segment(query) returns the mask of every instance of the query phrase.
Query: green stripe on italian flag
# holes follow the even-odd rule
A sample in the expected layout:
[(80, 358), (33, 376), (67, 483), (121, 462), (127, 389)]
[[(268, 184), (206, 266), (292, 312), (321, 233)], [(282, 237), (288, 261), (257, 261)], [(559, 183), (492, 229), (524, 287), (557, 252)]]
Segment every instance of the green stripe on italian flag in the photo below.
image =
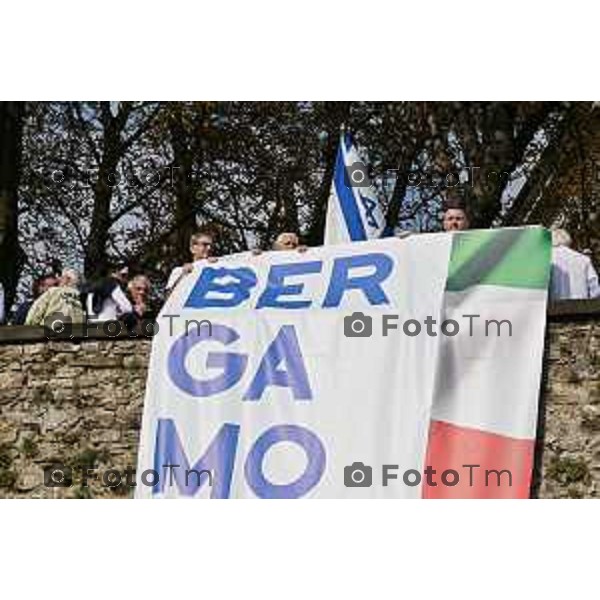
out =
[[(455, 319), (461, 325), (457, 336), (441, 338), (440, 357), (436, 380), (426, 464), (437, 470), (437, 486), (423, 486), (424, 498), (525, 498), (529, 496), (537, 421), (537, 412), (542, 365), (551, 251), (550, 233), (541, 227), (497, 229), (454, 233), (445, 298), (444, 319)], [(439, 482), (440, 472), (453, 468), (461, 475), (457, 486), (444, 486)]]

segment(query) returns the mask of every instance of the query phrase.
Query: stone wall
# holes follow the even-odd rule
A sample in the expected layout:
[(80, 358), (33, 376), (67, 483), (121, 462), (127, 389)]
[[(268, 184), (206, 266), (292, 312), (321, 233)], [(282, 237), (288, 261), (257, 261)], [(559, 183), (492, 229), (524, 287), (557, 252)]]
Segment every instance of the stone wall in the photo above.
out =
[(62, 462), (72, 467), (77, 475), (83, 465), (94, 465), (100, 474), (110, 468), (124, 470), (129, 466), (135, 467), (147, 365), (151, 341), (144, 339), (86, 340), (78, 342), (49, 342), (0, 345), (0, 497), (121, 497), (130, 495), (130, 489), (124, 485), (113, 489), (102, 486), (102, 482), (90, 481), (89, 486), (84, 488), (76, 475), (71, 488), (48, 488), (44, 486), (43, 466), (53, 462)]
[(548, 329), (544, 378), (541, 396), (536, 472), (533, 493), (542, 498), (581, 498), (600, 497), (600, 319), (550, 323)]
[[(79, 474), (83, 465), (92, 465), (100, 477), (110, 468), (124, 470), (135, 465), (150, 341), (143, 339), (96, 340), (69, 342), (1, 342), (0, 347), (0, 497), (129, 497), (131, 489), (124, 483), (116, 488), (104, 487), (102, 481), (89, 480), (87, 487), (83, 486)], [(538, 448), (532, 495), (545, 498), (600, 497), (600, 320), (597, 314), (586, 316), (564, 316), (548, 326), (544, 380), (542, 388)], [(62, 462), (74, 468), (73, 486), (66, 488), (49, 488), (44, 486), (43, 468), (53, 462)]]

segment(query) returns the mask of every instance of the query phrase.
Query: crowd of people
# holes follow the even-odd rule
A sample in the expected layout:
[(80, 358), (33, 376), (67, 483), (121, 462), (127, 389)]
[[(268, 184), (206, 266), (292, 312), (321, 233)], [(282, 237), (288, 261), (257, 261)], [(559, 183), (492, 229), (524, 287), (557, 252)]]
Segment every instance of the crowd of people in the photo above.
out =
[(82, 285), (80, 275), (76, 270), (69, 268), (59, 269), (54, 265), (47, 272), (33, 281), (30, 296), (18, 305), (8, 323), (14, 325), (24, 325), (43, 326), (47, 318), (59, 312), (74, 323), (81, 323), (85, 320), (94, 321), (104, 321), (120, 319), (133, 325), (138, 320), (150, 316), (148, 303), (151, 291), (150, 279), (144, 275), (139, 275), (129, 278), (129, 272), (126, 266), (116, 268), (93, 284)]
[[(17, 306), (12, 318), (5, 320), (4, 293), (0, 283), (0, 325), (6, 321), (14, 325), (43, 325), (50, 315), (60, 313), (76, 324), (86, 320), (100, 322), (112, 320), (120, 320), (131, 326), (141, 319), (151, 318), (155, 315), (150, 305), (152, 289), (150, 280), (146, 275), (138, 274), (131, 277), (127, 265), (116, 265), (98, 281), (89, 285), (81, 285), (80, 276), (74, 269), (66, 268), (59, 272), (55, 269), (34, 280), (29, 298)], [(551, 300), (570, 299), (600, 298), (600, 286), (597, 274), (589, 257), (571, 248), (571, 238), (565, 230), (555, 229), (552, 233), (553, 246), (550, 296)], [(183, 279), (193, 271), (194, 263), (205, 260), (211, 262), (261, 254), (262, 250), (255, 250), (222, 257), (214, 257), (213, 250), (215, 241), (213, 233), (207, 228), (192, 234), (190, 241), (190, 261), (173, 269), (168, 279), (163, 296), (167, 297)], [(443, 216), (442, 225), (445, 232), (463, 231), (470, 228), (469, 214), (463, 203), (455, 201), (447, 201)], [(278, 235), (271, 249), (275, 251), (292, 251), (305, 252), (308, 248), (301, 243), (298, 235), (294, 232), (283, 232)], [(396, 230), (395, 237), (402, 239), (415, 234), (405, 230)]]
[[(150, 280), (144, 273), (131, 276), (127, 265), (116, 265), (97, 281), (90, 284), (82, 284), (79, 273), (72, 268), (58, 269), (55, 264), (50, 270), (33, 281), (30, 296), (17, 306), (11, 318), (5, 320), (12, 325), (22, 325), (43, 326), (50, 316), (59, 313), (74, 323), (81, 323), (85, 321), (100, 322), (119, 320), (132, 328), (140, 320), (154, 317), (155, 313), (150, 304), (152, 289)], [(192, 234), (190, 241), (190, 262), (174, 268), (168, 279), (163, 296), (168, 296), (184, 277), (191, 273), (195, 262), (205, 260), (209, 262), (261, 254), (259, 249), (218, 258), (213, 255), (214, 233), (206, 228)], [(283, 232), (276, 239), (272, 247), (273, 251), (290, 250), (306, 251), (306, 246), (300, 244), (298, 234), (291, 232)], [(3, 288), (0, 283), (0, 325), (5, 321)]]

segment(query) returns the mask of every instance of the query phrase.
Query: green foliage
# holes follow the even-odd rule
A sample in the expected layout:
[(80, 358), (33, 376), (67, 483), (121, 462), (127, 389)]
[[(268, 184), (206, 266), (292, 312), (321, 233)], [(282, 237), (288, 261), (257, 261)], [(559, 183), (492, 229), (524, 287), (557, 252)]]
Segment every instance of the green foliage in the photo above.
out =
[(80, 473), (82, 469), (95, 467), (100, 462), (106, 463), (110, 458), (109, 453), (105, 450), (90, 448), (85, 448), (66, 462), (76, 473)]
[(80, 485), (73, 488), (73, 498), (78, 499), (93, 499), (94, 497), (92, 490), (89, 486), (84, 486)]
[(9, 488), (13, 487), (17, 478), (16, 473), (12, 470), (13, 458), (13, 451), (11, 445), (4, 443), (6, 444), (0, 444), (0, 487)]
[(0, 468), (0, 488), (12, 488), (16, 482), (17, 478), (16, 474), (12, 470), (8, 469)]
[(27, 458), (32, 458), (38, 455), (39, 451), (38, 445), (33, 438), (27, 437), (23, 439), (21, 446), (21, 453)]
[(568, 484), (581, 483), (588, 485), (591, 480), (591, 475), (587, 464), (584, 459), (565, 456), (561, 457), (557, 456), (553, 456), (547, 470), (547, 474), (548, 478), (553, 479), (563, 484)]
[(5, 469), (11, 466), (13, 459), (13, 454), (12, 447), (8, 443), (0, 444), (0, 467)]

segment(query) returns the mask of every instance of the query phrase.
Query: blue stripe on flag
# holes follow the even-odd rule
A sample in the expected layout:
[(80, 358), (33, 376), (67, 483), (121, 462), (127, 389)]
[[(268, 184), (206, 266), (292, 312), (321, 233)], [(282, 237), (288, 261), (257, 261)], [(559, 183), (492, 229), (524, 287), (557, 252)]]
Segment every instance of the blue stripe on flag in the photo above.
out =
[(367, 236), (355, 198), (353, 191), (350, 187), (346, 186), (345, 175), (345, 171), (346, 167), (343, 156), (342, 147), (340, 143), (337, 156), (334, 174), (335, 189), (350, 238), (353, 241), (359, 241), (366, 240)]

